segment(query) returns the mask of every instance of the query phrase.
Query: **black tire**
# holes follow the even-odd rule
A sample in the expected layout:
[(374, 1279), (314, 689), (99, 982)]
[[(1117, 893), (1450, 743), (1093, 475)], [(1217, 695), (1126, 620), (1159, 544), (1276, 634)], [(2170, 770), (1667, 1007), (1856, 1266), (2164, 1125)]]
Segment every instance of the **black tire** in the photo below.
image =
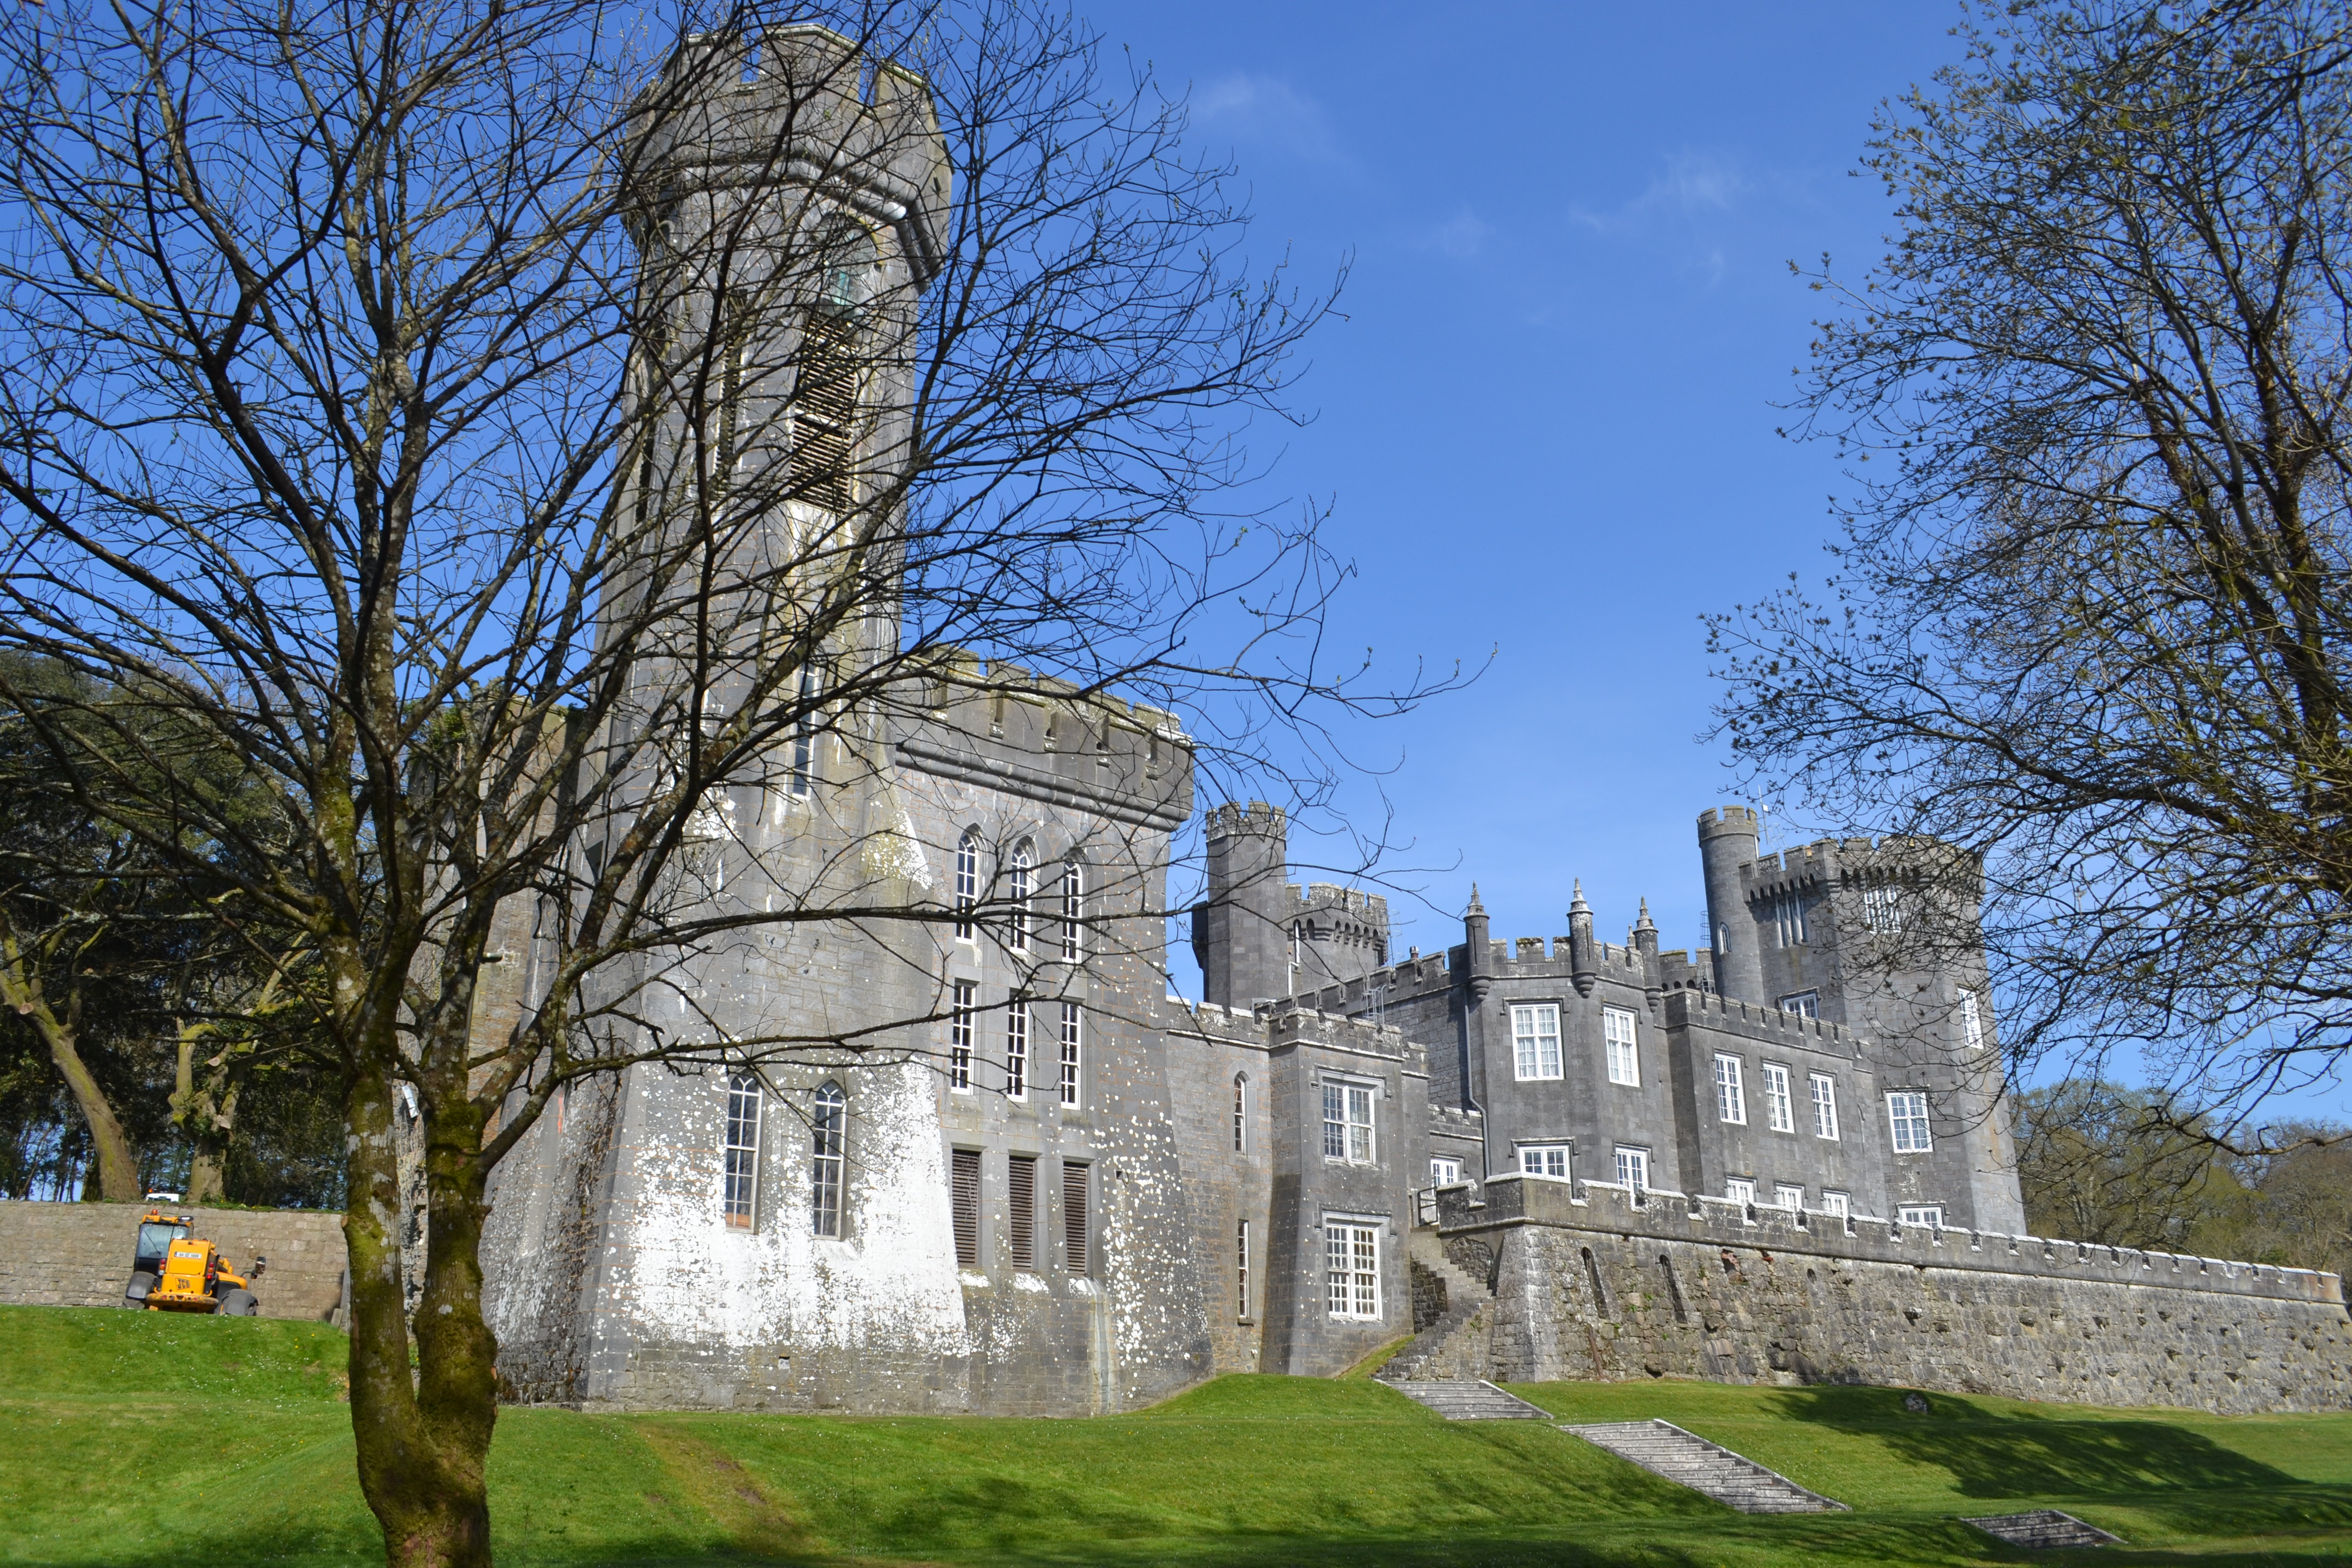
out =
[(254, 1316), (257, 1315), (257, 1300), (253, 1292), (240, 1289), (234, 1289), (227, 1291), (218, 1299), (215, 1310), (218, 1315)]
[(147, 1298), (159, 1282), (159, 1277), (154, 1273), (143, 1269), (133, 1272), (126, 1288), (123, 1304), (127, 1309), (142, 1310), (145, 1310)]

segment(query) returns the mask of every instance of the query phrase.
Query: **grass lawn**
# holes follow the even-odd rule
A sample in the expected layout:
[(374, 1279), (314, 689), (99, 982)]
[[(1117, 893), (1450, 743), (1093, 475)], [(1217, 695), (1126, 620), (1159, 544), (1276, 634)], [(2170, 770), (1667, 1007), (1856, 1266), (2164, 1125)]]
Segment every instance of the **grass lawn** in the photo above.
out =
[[(1907, 1414), (1896, 1391), (1736, 1388), (1696, 1384), (1526, 1385), (1516, 1391), (1568, 1421), (1665, 1416), (1853, 1506), (1853, 1514), (1757, 1520), (1737, 1515), (1538, 1423), (1447, 1424), (1375, 1383), (1237, 1375), (1138, 1415), (1093, 1421), (584, 1415), (540, 1408), (503, 1412), (491, 1462), (499, 1556), (504, 1564), (832, 1563), (1302, 1564), (1957, 1564), (2027, 1561), (1953, 1521), (1953, 1516), (2058, 1505), (2124, 1535), (2130, 1546), (2073, 1558), (2104, 1563), (2352, 1563), (2352, 1415), (2221, 1418), (1935, 1395), (1930, 1415)], [(382, 1559), (352, 1473), (340, 1335), (320, 1325), (0, 1306), (0, 1562), (154, 1568), (254, 1563), (366, 1564)]]

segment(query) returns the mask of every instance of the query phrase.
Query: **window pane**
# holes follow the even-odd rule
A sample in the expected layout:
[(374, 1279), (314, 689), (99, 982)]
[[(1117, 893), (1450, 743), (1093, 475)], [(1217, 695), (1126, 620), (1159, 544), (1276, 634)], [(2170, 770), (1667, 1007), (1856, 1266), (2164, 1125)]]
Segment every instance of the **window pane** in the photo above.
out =
[(1838, 1140), (1839, 1134), (1834, 1083), (1832, 1078), (1823, 1074), (1812, 1074), (1810, 1080), (1816, 1136), (1827, 1140)]
[(1715, 1059), (1715, 1078), (1717, 1089), (1719, 1120), (1725, 1122), (1744, 1124), (1746, 1121), (1741, 1064), (1736, 1057), (1717, 1056)]
[(842, 1199), (845, 1168), (845, 1097), (838, 1086), (828, 1082), (818, 1090), (812, 1116), (813, 1157), (812, 1165), (812, 1230), (815, 1236), (835, 1237), (842, 1236)]

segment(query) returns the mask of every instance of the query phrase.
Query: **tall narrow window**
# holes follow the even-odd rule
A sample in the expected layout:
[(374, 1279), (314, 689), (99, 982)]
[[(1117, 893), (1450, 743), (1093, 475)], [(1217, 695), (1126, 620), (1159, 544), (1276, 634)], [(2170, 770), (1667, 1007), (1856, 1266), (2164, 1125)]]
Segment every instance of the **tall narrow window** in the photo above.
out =
[(1011, 1100), (1024, 1100), (1027, 1096), (1030, 1020), (1031, 1008), (1029, 1003), (1017, 1001), (1008, 1005), (1005, 1048), (1005, 1095)]
[(1066, 1271), (1074, 1276), (1087, 1276), (1090, 1271), (1089, 1221), (1089, 1165), (1066, 1161), (1062, 1163), (1063, 1198), (1063, 1222)]
[(1772, 901), (1779, 947), (1788, 948), (1805, 944), (1809, 941), (1808, 920), (1811, 904), (1811, 898), (1801, 890), (1787, 889), (1773, 895)]
[(1008, 1158), (1009, 1234), (1012, 1268), (1021, 1271), (1034, 1271), (1034, 1255), (1037, 1160), (1035, 1156), (1016, 1154)]
[(815, 1236), (835, 1237), (842, 1236), (843, 1192), (845, 1173), (845, 1096), (838, 1084), (828, 1081), (818, 1089), (813, 1108), (812, 1229)]
[(1887, 1099), (1894, 1150), (1902, 1152), (1928, 1152), (1932, 1148), (1927, 1095), (1920, 1091), (1900, 1091), (1888, 1094)]
[(956, 852), (954, 870), (954, 898), (958, 918), (955, 924), (955, 935), (958, 940), (974, 941), (975, 930), (971, 912), (978, 900), (980, 847), (976, 832), (967, 830), (960, 838)]
[(1640, 1081), (1635, 1015), (1628, 1009), (1605, 1006), (1602, 1014), (1607, 1078), (1612, 1084), (1639, 1088)]
[(1236, 1152), (1246, 1152), (1247, 1132), (1247, 1081), (1245, 1076), (1237, 1074), (1233, 1081), (1233, 1147)]
[(950, 1079), (951, 1091), (968, 1093), (972, 1089), (971, 1067), (972, 1063), (974, 1016), (976, 1006), (977, 983), (958, 979), (952, 983), (952, 1007), (950, 1025)]
[(956, 1149), (951, 1152), (950, 1203), (953, 1240), (958, 1266), (969, 1269), (980, 1268), (981, 1152), (973, 1149)]
[(1379, 1247), (1377, 1229), (1371, 1226), (1330, 1222), (1326, 1226), (1328, 1304), (1330, 1316), (1342, 1319), (1376, 1320), (1381, 1317), (1379, 1280)]
[(1559, 1079), (1562, 1075), (1558, 1008), (1556, 1005), (1513, 1005), (1511, 1011), (1515, 1052), (1515, 1077), (1520, 1080)]
[(1066, 961), (1076, 961), (1082, 955), (1082, 934), (1084, 912), (1083, 870), (1076, 861), (1065, 863), (1061, 882), (1061, 956)]
[(719, 361), (719, 394), (712, 450), (711, 483), (709, 488), (714, 509), (730, 491), (741, 454), (741, 412), (745, 363), (749, 353), (753, 308), (740, 291), (729, 291), (720, 303), (715, 350)]
[(1030, 942), (1034, 886), (1034, 858), (1031, 847), (1025, 841), (1014, 850), (1009, 868), (1008, 881), (1012, 908), (1005, 946), (1012, 952), (1027, 952)]
[(1794, 1132), (1792, 1096), (1789, 1068), (1777, 1064), (1766, 1063), (1760, 1067), (1769, 1129), (1776, 1131)]
[(1236, 1317), (1246, 1321), (1250, 1315), (1251, 1226), (1247, 1219), (1238, 1221), (1236, 1238)]
[(753, 1228), (756, 1215), (756, 1187), (762, 1090), (756, 1075), (734, 1074), (728, 1079), (724, 1156), (724, 1205), (726, 1225), (730, 1227)]
[(1811, 1093), (1816, 1137), (1835, 1142), (1839, 1138), (1839, 1121), (1834, 1080), (1830, 1075), (1816, 1073), (1810, 1076)]
[(1895, 933), (1905, 930), (1906, 921), (1901, 889), (1892, 885), (1880, 885), (1864, 889), (1863, 902), (1865, 924), (1873, 932)]
[(845, 510), (854, 499), (853, 467), (860, 374), (859, 311), (875, 260), (872, 242), (854, 221), (838, 217), (821, 230), (818, 242), (821, 283), (819, 297), (804, 318), (793, 405), (791, 476), (796, 498), (835, 510)]
[(1984, 1035), (1978, 996), (1974, 990), (1959, 991), (1958, 1006), (1964, 1046), (1972, 1052), (1983, 1049)]
[(800, 711), (795, 721), (791, 757), (790, 790), (795, 797), (805, 797), (809, 792), (814, 763), (817, 720), (816, 700), (820, 689), (815, 669), (811, 666), (804, 666), (800, 673), (797, 697)]
[(1736, 1057), (1717, 1054), (1715, 1058), (1714, 1076), (1717, 1093), (1719, 1121), (1727, 1123), (1745, 1124), (1747, 1121), (1741, 1061)]
[(1374, 1091), (1371, 1087), (1328, 1081), (1323, 1086), (1325, 1157), (1359, 1163), (1375, 1160), (1374, 1117)]
[(1080, 1102), (1080, 1082), (1082, 1016), (1079, 1003), (1065, 1002), (1060, 1005), (1059, 1104), (1076, 1108)]

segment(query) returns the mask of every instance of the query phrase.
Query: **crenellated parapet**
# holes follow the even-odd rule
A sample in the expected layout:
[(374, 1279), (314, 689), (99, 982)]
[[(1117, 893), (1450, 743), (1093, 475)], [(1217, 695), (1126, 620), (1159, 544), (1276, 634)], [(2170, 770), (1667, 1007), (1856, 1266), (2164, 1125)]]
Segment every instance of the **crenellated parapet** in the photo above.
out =
[(1668, 1028), (1696, 1028), (1769, 1046), (1807, 1049), (1853, 1058), (1861, 1055), (1861, 1043), (1848, 1027), (1794, 1012), (1727, 998), (1703, 989), (1691, 988), (1670, 992), (1664, 999), (1664, 1021)]

